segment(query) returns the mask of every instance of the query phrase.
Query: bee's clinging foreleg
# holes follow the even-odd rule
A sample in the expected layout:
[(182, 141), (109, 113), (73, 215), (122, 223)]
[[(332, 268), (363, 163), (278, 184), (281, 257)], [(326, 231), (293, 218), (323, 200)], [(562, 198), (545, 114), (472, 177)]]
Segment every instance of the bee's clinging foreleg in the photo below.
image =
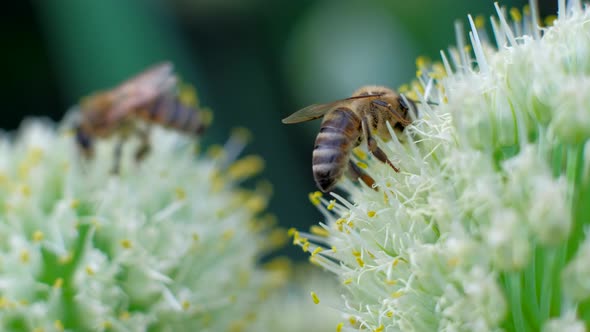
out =
[(377, 142), (370, 132), (367, 118), (363, 117), (362, 121), (362, 125), (363, 131), (367, 141), (368, 150), (380, 161), (387, 164), (392, 167), (395, 172), (399, 172), (399, 170), (388, 158), (384, 152), (377, 144)]

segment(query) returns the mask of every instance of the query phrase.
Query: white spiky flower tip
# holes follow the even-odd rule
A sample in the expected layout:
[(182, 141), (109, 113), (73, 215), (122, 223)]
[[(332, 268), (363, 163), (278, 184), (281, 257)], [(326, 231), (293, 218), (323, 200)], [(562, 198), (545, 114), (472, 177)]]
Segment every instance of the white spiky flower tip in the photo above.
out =
[(311, 254), (311, 260), (338, 275), (345, 288), (340, 309), (348, 319), (336, 330), (401, 331), (584, 331), (590, 322), (590, 240), (587, 236), (590, 200), (589, 164), (590, 108), (590, 10), (577, 1), (559, 1), (559, 15), (547, 26), (541, 27), (534, 0), (523, 12), (496, 7), (499, 16), (490, 18), (496, 45), (488, 40), (483, 19), (470, 17), (469, 45), (459, 24), (457, 47), (442, 53), (442, 63), (429, 64), (419, 58), (418, 79), (405, 95), (419, 101), (420, 117), (398, 138), (378, 143), (402, 172), (398, 173), (360, 149), (354, 157), (376, 181), (376, 191), (357, 181), (343, 180), (341, 186), (350, 196), (311, 194), (311, 201), (320, 208), (327, 220), (307, 233), (291, 232), (295, 242)]
[[(261, 161), (254, 156), (234, 161), (236, 148), (242, 144), (235, 136), (214, 156), (195, 153), (195, 142), (176, 133), (154, 127), (152, 133), (152, 151), (142, 163), (135, 165), (130, 157), (124, 157), (120, 175), (111, 176), (115, 140), (99, 141), (96, 157), (86, 162), (81, 159), (73, 138), (67, 129), (56, 128), (51, 123), (35, 120), (24, 124), (16, 136), (2, 135), (0, 141), (0, 224), (0, 331), (239, 331), (254, 319), (262, 298), (279, 280), (278, 275), (256, 267), (256, 261), (276, 242), (280, 242), (280, 234), (269, 226), (269, 219), (262, 214), (269, 196), (265, 184), (254, 190), (240, 189), (239, 183), (261, 167)], [(134, 142), (124, 145), (125, 155), (132, 154)]]

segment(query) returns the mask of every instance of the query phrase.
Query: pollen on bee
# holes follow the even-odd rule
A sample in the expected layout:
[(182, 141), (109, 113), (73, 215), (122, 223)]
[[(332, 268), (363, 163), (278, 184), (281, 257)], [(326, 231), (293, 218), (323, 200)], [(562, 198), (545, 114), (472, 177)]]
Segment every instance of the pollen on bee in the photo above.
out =
[(316, 293), (313, 291), (311, 291), (311, 295), (312, 299), (315, 304), (319, 304), (320, 302), (320, 300)]

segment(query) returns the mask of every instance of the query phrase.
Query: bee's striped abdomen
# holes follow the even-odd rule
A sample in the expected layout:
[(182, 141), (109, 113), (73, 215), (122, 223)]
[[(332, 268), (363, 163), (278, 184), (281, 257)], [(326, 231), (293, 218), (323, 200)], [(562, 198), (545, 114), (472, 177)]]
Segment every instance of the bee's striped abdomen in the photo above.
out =
[(163, 96), (159, 98), (147, 108), (138, 112), (138, 115), (148, 122), (156, 123), (168, 128), (172, 128), (187, 134), (196, 135), (200, 135), (206, 128), (206, 122), (204, 121), (202, 111), (198, 109), (182, 104), (178, 98), (171, 96)]
[(333, 187), (345, 171), (348, 163), (350, 151), (356, 146), (361, 130), (361, 120), (353, 111), (348, 108), (338, 108), (325, 115), (318, 135), (315, 142), (315, 146), (313, 151), (312, 166), (315, 182), (322, 191), (327, 192)]

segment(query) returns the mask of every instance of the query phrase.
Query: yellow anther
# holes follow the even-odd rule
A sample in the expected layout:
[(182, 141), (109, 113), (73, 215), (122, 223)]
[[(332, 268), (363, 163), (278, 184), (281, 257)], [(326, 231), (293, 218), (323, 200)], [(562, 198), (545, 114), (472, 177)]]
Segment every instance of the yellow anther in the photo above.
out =
[(292, 266), (291, 262), (288, 258), (284, 257), (276, 257), (269, 261), (265, 263), (264, 262), (263, 268), (267, 270), (274, 271), (284, 271), (288, 272), (292, 270)]
[(222, 239), (225, 241), (227, 241), (231, 239), (235, 234), (235, 230), (231, 229), (227, 229), (229, 230), (225, 230), (222, 234)]
[(531, 14), (530, 7), (527, 3), (526, 5), (524, 5), (523, 9), (523, 13), (525, 16), (529, 16)]
[(354, 222), (351, 220), (347, 222), (347, 225), (351, 228), (355, 227), (354, 226)]
[(485, 20), (484, 16), (480, 15), (476, 16), (474, 21), (476, 29), (480, 29), (484, 28), (485, 24)]
[(107, 320), (107, 321), (102, 322), (102, 327), (105, 329), (111, 329), (113, 326), (112, 322)]
[(177, 200), (184, 200), (186, 197), (186, 193), (184, 189), (179, 187), (175, 189), (175, 195)]
[(384, 281), (387, 285), (391, 285), (392, 286), (397, 284), (398, 282), (397, 280), (393, 280), (388, 279)]
[(193, 233), (192, 236), (192, 240), (196, 242), (197, 241), (199, 240), (199, 234), (195, 233)]
[(353, 327), (357, 322), (356, 318), (351, 316), (350, 318), (349, 316), (349, 322)]
[(312, 225), (310, 228), (310, 232), (315, 235), (323, 237), (327, 237), (329, 236), (329, 232), (325, 229), (322, 227), (316, 225)]
[(311, 252), (311, 256), (314, 256), (321, 252), (324, 249), (320, 247), (316, 247), (318, 248), (314, 249), (312, 253)]
[(73, 209), (76, 209), (79, 205), (80, 204), (79, 200), (75, 199), (72, 199), (70, 203), (70, 207)]
[(398, 298), (402, 296), (403, 294), (403, 292), (401, 291), (397, 291), (391, 294), (392, 299), (393, 298)]
[(128, 249), (132, 248), (133, 244), (131, 240), (127, 239), (124, 239), (120, 241), (120, 245), (125, 249)]
[(314, 206), (318, 206), (321, 203), (320, 198), (322, 197), (322, 193), (319, 191), (314, 192), (309, 194), (309, 199)]
[(418, 56), (416, 60), (416, 67), (419, 68), (423, 68), (427, 66), (430, 62), (430, 60), (428, 57), (424, 56)]
[(367, 212), (368, 217), (372, 218), (373, 217), (376, 215), (376, 211), (371, 210)]
[(517, 8), (513, 7), (514, 8), (511, 8), (509, 12), (511, 17), (513, 21), (518, 22), (519, 22), (522, 20), (522, 16), (520, 12)]
[(59, 331), (64, 331), (64, 327), (62, 322), (60, 320), (56, 320), (55, 322), (54, 320), (54, 328)]
[(22, 249), (24, 250), (21, 250), (19, 257), (22, 263), (28, 263), (30, 259), (30, 254), (28, 250), (26, 249)]
[(410, 88), (408, 84), (404, 84), (402, 85), (398, 88), (398, 92), (403, 94), (407, 94), (405, 93), (409, 92)]
[(444, 67), (441, 63), (437, 62), (432, 66), (432, 70), (429, 74), (430, 77), (435, 79), (439, 80), (447, 76), (446, 71)]
[(26, 197), (30, 197), (31, 193), (31, 190), (29, 186), (27, 185), (22, 185), (20, 189), (22, 195)]
[(62, 265), (68, 264), (72, 262), (73, 256), (73, 254), (72, 253), (68, 253), (64, 255), (59, 257), (58, 262)]
[(308, 261), (312, 264), (317, 266), (321, 266), (321, 264), (318, 259), (314, 256), (309, 256)]
[(183, 310), (185, 310), (185, 311), (189, 309), (190, 307), (190, 302), (186, 300), (184, 300), (181, 305), (182, 305)]
[(288, 237), (285, 232), (284, 229), (282, 229), (276, 228), (278, 229), (273, 229), (267, 238), (267, 242), (269, 243), (272, 248), (279, 248), (283, 246), (287, 243), (288, 239)]
[(334, 209), (335, 205), (336, 205), (336, 201), (335, 200), (331, 200), (327, 206), (327, 209), (330, 210)]
[(251, 155), (240, 159), (236, 161), (228, 168), (227, 173), (232, 179), (237, 180), (241, 180), (249, 178), (260, 173), (264, 168), (264, 160), (260, 157), (255, 155)]
[(225, 152), (222, 146), (216, 144), (210, 146), (207, 151), (207, 155), (213, 159), (216, 159), (222, 157), (225, 153)]
[(352, 278), (347, 278), (349, 279), (345, 279), (343, 282), (344, 285), (348, 285), (352, 283), (353, 282)]
[(387, 317), (392, 318), (394, 314), (393, 311), (388, 311), (386, 314)]
[(356, 161), (357, 166), (361, 168), (366, 169), (368, 168), (368, 165), (366, 163), (358, 161), (357, 163)]
[(237, 127), (233, 129), (232, 130), (231, 137), (233, 138), (234, 137), (243, 142), (244, 144), (248, 142), (252, 139), (252, 136), (251, 131), (244, 127)]
[(85, 269), (86, 273), (90, 276), (93, 276), (95, 273), (94, 269), (92, 267), (88, 266), (87, 265)]
[(361, 268), (364, 267), (364, 263), (365, 264), (363, 260), (361, 259), (363, 258), (357, 257), (356, 256), (356, 260), (358, 264)]
[(255, 214), (260, 212), (264, 210), (266, 208), (267, 204), (267, 198), (262, 196), (263, 195), (252, 195), (252, 196), (248, 198), (244, 204), (245, 207), (250, 211)]
[(311, 291), (311, 296), (313, 300), (313, 301), (315, 304), (319, 304), (320, 303), (320, 299), (319, 298), (315, 292)]
[(308, 252), (310, 244), (309, 242), (305, 242), (302, 247), (302, 249), (304, 252)]
[(376, 258), (375, 255), (370, 252), (371, 251), (366, 250), (366, 251), (370, 258), (375, 259)]
[(336, 246), (332, 246), (331, 248), (332, 252), (336, 253), (337, 251), (337, 250)]
[(360, 159), (365, 160), (367, 159), (367, 155), (363, 150), (359, 148), (355, 148), (354, 150), (353, 148), (353, 153), (356, 157)]
[(448, 265), (452, 267), (456, 267), (459, 263), (459, 259), (457, 257), (453, 257), (448, 260)]
[(545, 17), (543, 21), (545, 26), (552, 26), (557, 19), (557, 16), (555, 15), (550, 15), (546, 17)]
[(185, 83), (181, 83), (177, 86), (179, 86), (179, 90), (178, 97), (181, 103), (186, 106), (194, 106), (198, 105), (198, 97), (196, 91), (196, 90), (192, 85)]
[(381, 324), (381, 325), (374, 330), (374, 332), (383, 332), (384, 330), (384, 325)]
[(361, 255), (361, 252), (355, 249), (351, 249), (353, 250), (351, 251), (353, 255), (353, 256), (358, 257), (362, 256)]
[(295, 237), (295, 235), (299, 232), (293, 227), (292, 227), (288, 229), (287, 234), (290, 237)]
[(63, 286), (63, 282), (64, 282), (63, 278), (58, 278), (54, 281), (53, 288), (55, 289), (59, 289)]
[(34, 232), (32, 236), (32, 240), (35, 242), (41, 242), (44, 238), (44, 233), (39, 230), (38, 230)]
[(200, 112), (201, 120), (202, 124), (206, 127), (210, 126), (212, 123), (214, 119), (214, 115), (212, 111), (211, 110), (207, 108), (203, 108)]
[(127, 311), (122, 312), (119, 316), (119, 319), (124, 320), (122, 321), (128, 320), (131, 316), (129, 312)]
[(336, 328), (336, 332), (341, 332), (343, 328), (344, 324), (344, 323), (341, 322), (337, 324)]

